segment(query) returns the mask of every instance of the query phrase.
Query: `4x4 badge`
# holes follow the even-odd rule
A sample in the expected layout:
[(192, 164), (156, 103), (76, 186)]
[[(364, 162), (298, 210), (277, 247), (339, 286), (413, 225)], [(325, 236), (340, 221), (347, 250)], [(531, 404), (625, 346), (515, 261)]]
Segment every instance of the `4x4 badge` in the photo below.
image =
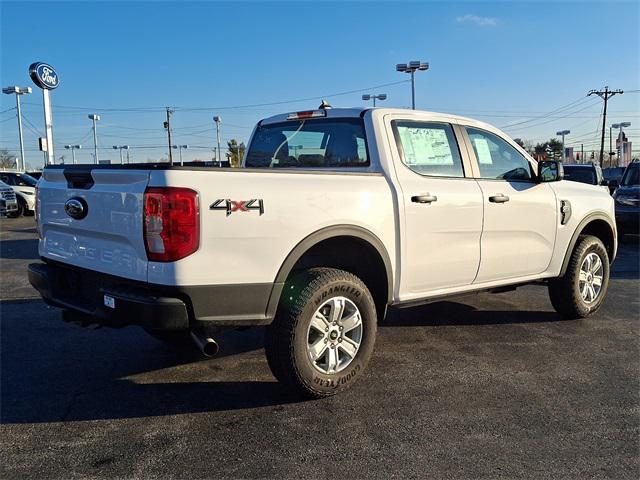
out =
[(259, 210), (259, 215), (263, 215), (264, 211), (263, 199), (253, 199), (245, 201), (238, 201), (227, 199), (218, 199), (210, 205), (209, 210), (225, 210), (227, 216), (228, 216), (235, 212), (247, 212), (251, 210)]

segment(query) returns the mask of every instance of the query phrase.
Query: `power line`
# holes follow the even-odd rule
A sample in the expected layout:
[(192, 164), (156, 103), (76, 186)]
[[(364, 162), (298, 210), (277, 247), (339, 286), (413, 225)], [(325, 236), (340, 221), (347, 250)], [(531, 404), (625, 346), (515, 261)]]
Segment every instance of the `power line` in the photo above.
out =
[(577, 106), (585, 101), (584, 96), (578, 99), (556, 109), (546, 113), (547, 114), (537, 117), (533, 117), (530, 119), (519, 122), (517, 122), (500, 127), (502, 129), (504, 129), (518, 125), (532, 122), (543, 118), (547, 118), (550, 114), (561, 112), (559, 111), (565, 110), (573, 106)]
[[(295, 99), (277, 101), (252, 104), (225, 106), (195, 107), (171, 107), (175, 111), (202, 111), (227, 110), (271, 106), (315, 100), (358, 93), (369, 90), (407, 83), (410, 80), (402, 80), (369, 87), (340, 92)], [(138, 107), (116, 108), (108, 108), (88, 107), (64, 105), (54, 105), (54, 108), (72, 110), (88, 110), (106, 112), (137, 112), (144, 113), (165, 111), (166, 107)]]

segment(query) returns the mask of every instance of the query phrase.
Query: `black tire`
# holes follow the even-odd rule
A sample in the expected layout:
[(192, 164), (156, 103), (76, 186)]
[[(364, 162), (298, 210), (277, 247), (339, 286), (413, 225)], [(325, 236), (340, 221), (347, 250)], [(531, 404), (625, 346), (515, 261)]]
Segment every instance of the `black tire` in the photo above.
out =
[[(321, 398), (336, 394), (351, 386), (363, 373), (370, 359), (374, 346), (377, 327), (376, 307), (373, 299), (365, 284), (356, 276), (348, 272), (330, 268), (312, 268), (287, 281), (275, 319), (267, 328), (265, 344), (266, 355), (271, 371), (278, 380), (296, 393), (307, 398)], [(362, 328), (360, 345), (353, 357), (348, 356), (343, 369), (333, 373), (322, 372), (313, 362), (307, 349), (307, 344), (311, 334), (310, 326), (314, 313), (331, 298), (342, 297), (350, 301), (350, 305), (357, 307), (360, 314)], [(347, 345), (347, 338), (344, 344), (339, 344), (347, 334), (346, 330), (338, 339), (334, 338), (336, 357), (345, 361), (345, 353), (340, 345)], [(326, 356), (331, 353), (325, 348)], [(325, 340), (331, 335), (326, 333)]]
[(12, 214), (6, 215), (10, 218), (17, 218), (23, 215), (25, 210), (25, 206), (23, 200), (22, 200), (18, 197), (17, 203), (18, 209), (11, 213)]
[[(598, 237), (587, 235), (581, 235), (578, 239), (569, 261), (567, 269), (564, 275), (549, 281), (549, 296), (554, 309), (564, 317), (568, 319), (574, 319), (583, 318), (597, 311), (605, 299), (608, 287), (610, 270), (609, 259), (605, 246)], [(588, 302), (583, 298), (580, 288), (580, 269), (586, 258), (591, 253), (597, 254), (602, 263), (602, 277), (601, 288), (594, 301)]]
[(187, 330), (154, 330), (145, 328), (144, 330), (151, 336), (157, 340), (173, 348), (179, 349), (194, 348), (193, 343), (190, 337), (190, 332)]

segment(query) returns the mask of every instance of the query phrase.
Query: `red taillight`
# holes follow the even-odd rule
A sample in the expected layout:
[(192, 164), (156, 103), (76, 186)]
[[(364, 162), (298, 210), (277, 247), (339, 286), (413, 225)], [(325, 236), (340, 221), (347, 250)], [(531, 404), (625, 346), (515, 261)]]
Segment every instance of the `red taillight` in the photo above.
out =
[(152, 261), (165, 262), (177, 261), (193, 253), (198, 249), (200, 233), (199, 222), (199, 205), (197, 192), (186, 188), (168, 187), (155, 187), (146, 189), (144, 196), (144, 230), (145, 246), (148, 259)]

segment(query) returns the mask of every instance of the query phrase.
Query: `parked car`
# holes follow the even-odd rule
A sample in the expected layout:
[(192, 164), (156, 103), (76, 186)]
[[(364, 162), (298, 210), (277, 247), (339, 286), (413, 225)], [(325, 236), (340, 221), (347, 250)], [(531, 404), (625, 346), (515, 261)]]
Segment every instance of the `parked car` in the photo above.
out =
[(18, 209), (18, 205), (15, 193), (12, 188), (8, 185), (1, 181), (0, 182), (0, 217), (9, 216), (14, 216)]
[(140, 325), (159, 340), (180, 343), (191, 336), (206, 355), (216, 353), (217, 345), (212, 336), (221, 329), (266, 325), (266, 356), (276, 378), (304, 396), (318, 398), (341, 392), (362, 376), (374, 346), (378, 321), (385, 317), (388, 306), (406, 307), (474, 291), (504, 292), (530, 282), (546, 281), (553, 307), (565, 318), (583, 318), (598, 310), (604, 299), (617, 246), (613, 199), (602, 189), (563, 180), (562, 163), (553, 160), (536, 162), (506, 134), (485, 123), (452, 115), (401, 109), (322, 109), (278, 115), (259, 121), (249, 141), (242, 168), (184, 167), (158, 164), (46, 166), (38, 187), (39, 262), (29, 265), (29, 279), (48, 304), (64, 309), (64, 319), (113, 326)]
[(37, 180), (41, 177), (42, 173), (42, 171), (30, 171), (26, 173), (28, 174), (32, 177)]
[(625, 171), (625, 167), (609, 167), (602, 170), (604, 179), (608, 182), (608, 184), (612, 189), (611, 194), (619, 184)]
[(24, 172), (4, 170), (0, 172), (0, 180), (10, 186), (14, 191), (17, 197), (18, 205), (18, 210), (13, 214), (14, 216), (27, 215), (32, 215), (35, 210), (35, 187), (38, 181)]
[(640, 162), (635, 161), (627, 166), (619, 186), (616, 190), (613, 196), (615, 200), (615, 215), (618, 228), (622, 233), (640, 233)]
[(566, 180), (578, 182), (591, 185), (604, 186), (608, 192), (609, 191), (608, 182), (604, 179), (602, 170), (600, 166), (591, 163), (587, 164), (567, 164), (563, 165), (564, 169), (564, 177)]

